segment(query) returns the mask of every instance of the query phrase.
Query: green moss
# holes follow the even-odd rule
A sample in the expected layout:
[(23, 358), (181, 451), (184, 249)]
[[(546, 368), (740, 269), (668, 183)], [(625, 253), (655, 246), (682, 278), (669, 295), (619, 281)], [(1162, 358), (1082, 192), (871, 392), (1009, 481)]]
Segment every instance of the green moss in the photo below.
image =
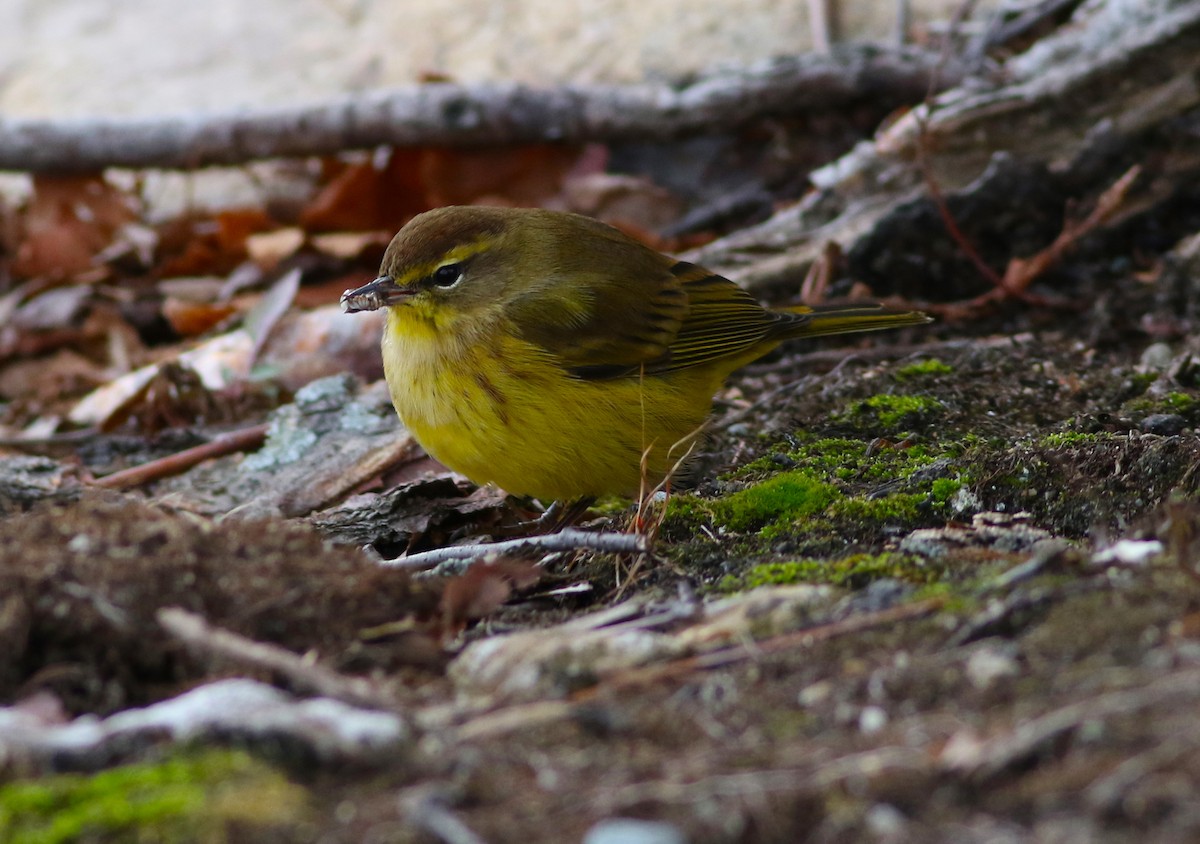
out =
[(953, 583), (942, 580), (921, 585), (910, 597), (914, 602), (935, 599), (941, 600), (941, 612), (950, 614), (971, 615), (978, 611), (981, 600), (974, 593), (978, 591), (976, 587), (969, 584)]
[(821, 513), (840, 496), (836, 488), (807, 471), (799, 470), (783, 473), (713, 503), (712, 510), (715, 517), (728, 528), (737, 531), (761, 528), (772, 523), (795, 520)]
[(1146, 372), (1142, 373), (1133, 373), (1130, 377), (1130, 385), (1132, 395), (1140, 395), (1146, 391), (1159, 377), (1158, 373), (1152, 372)]
[(760, 564), (751, 569), (739, 578), (731, 578), (729, 583), (735, 590), (754, 588), (767, 585), (787, 585), (801, 583), (821, 583), (824, 567), (820, 561), (804, 560), (805, 561)]
[(920, 377), (952, 373), (954, 369), (935, 357), (912, 363), (900, 368), (895, 372), (895, 376), (898, 380), (902, 381)]
[(594, 502), (589, 509), (600, 516), (607, 517), (616, 517), (625, 513), (629, 507), (629, 499), (618, 496), (606, 496)]
[(843, 499), (836, 502), (829, 508), (829, 516), (834, 519), (847, 521), (859, 526), (869, 523), (874, 526), (885, 525), (907, 526), (917, 521), (920, 516), (920, 506), (927, 501), (928, 496), (922, 493), (895, 493), (881, 497), (873, 498), (863, 496)]
[(1098, 434), (1067, 431), (1068, 432), (1054, 432), (1044, 435), (1039, 444), (1048, 448), (1072, 447), (1095, 442), (1100, 438)]
[(185, 754), (157, 762), (126, 765), (92, 775), (62, 774), (39, 780), (13, 782), (0, 787), (0, 839), (11, 844), (54, 844), (81, 840), (177, 842), (223, 840), (227, 824), (260, 828), (288, 823), (304, 811), (303, 791), (277, 772), (243, 752), (212, 750), (197, 754)]
[(817, 438), (800, 432), (786, 446), (752, 462), (725, 476), (726, 480), (758, 480), (777, 473), (782, 465), (799, 468), (816, 474), (828, 482), (845, 481), (873, 482), (906, 478), (919, 469), (946, 455), (947, 449), (933, 450), (921, 443), (902, 448), (885, 447), (876, 449), (868, 456), (868, 442), (856, 439), (831, 437)]
[(1178, 414), (1185, 415), (1196, 409), (1198, 402), (1196, 398), (1188, 394), (1176, 391), (1167, 394), (1163, 399), (1163, 405), (1171, 411)]
[(692, 494), (674, 494), (667, 499), (664, 526), (671, 530), (678, 531), (693, 531), (712, 519), (711, 502), (706, 501)]
[(1157, 397), (1144, 395), (1127, 401), (1124, 406), (1126, 411), (1140, 414), (1169, 413), (1180, 415), (1193, 422), (1200, 420), (1200, 398), (1181, 391), (1173, 391)]
[(963, 488), (964, 484), (962, 480), (955, 478), (935, 478), (930, 485), (930, 496), (933, 502), (938, 505), (943, 506), (947, 505), (956, 494)]
[(944, 405), (936, 399), (924, 396), (880, 394), (852, 403), (842, 416), (842, 420), (858, 423), (872, 421), (889, 430), (894, 430), (913, 425), (939, 415), (944, 409)]
[(844, 588), (858, 589), (875, 580), (885, 578), (901, 580), (918, 585), (926, 585), (938, 582), (943, 574), (940, 570), (918, 557), (895, 553), (857, 554), (832, 560), (804, 559), (795, 561), (766, 563), (755, 566), (739, 576), (727, 576), (719, 586), (723, 591), (737, 591), (770, 585), (788, 585), (802, 583), (829, 584)]
[(919, 442), (898, 446), (887, 443), (872, 445), (865, 440), (842, 437), (822, 437), (799, 431), (766, 455), (723, 477), (730, 484), (756, 483), (720, 499), (706, 500), (693, 495), (674, 496), (668, 505), (663, 534), (678, 542), (713, 530), (749, 534), (736, 551), (748, 556), (785, 548), (790, 552), (820, 555), (836, 546), (835, 538), (855, 540), (877, 534), (881, 527), (909, 529), (941, 522), (951, 514), (951, 501), (968, 482), (969, 472), (955, 463), (968, 447), (960, 441), (941, 444)]

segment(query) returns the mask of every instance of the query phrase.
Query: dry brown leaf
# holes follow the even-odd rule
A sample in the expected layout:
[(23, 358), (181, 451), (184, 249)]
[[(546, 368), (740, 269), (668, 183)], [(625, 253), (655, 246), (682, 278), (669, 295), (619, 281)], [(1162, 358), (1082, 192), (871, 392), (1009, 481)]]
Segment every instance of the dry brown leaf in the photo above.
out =
[(134, 202), (131, 198), (96, 174), (73, 176), (54, 176), (34, 175), (32, 196), (19, 226), (19, 244), (11, 272), (18, 277), (37, 277), (68, 278), (93, 268), (94, 258), (112, 242), (116, 232), (135, 218)]
[(273, 330), (293, 303), (300, 284), (301, 274), (300, 269), (292, 269), (274, 282), (251, 311), (246, 314), (244, 326), (254, 339), (252, 358), (256, 359)]
[(62, 348), (48, 356), (35, 359), (16, 361), (0, 368), (0, 397), (34, 404), (39, 412), (47, 406), (60, 401), (64, 394), (77, 394), (82, 390), (103, 382), (106, 376), (104, 368), (69, 348)]
[(537, 583), (541, 577), (541, 569), (532, 562), (516, 560), (498, 560), (493, 562), (477, 562), (461, 575), (447, 582), (440, 603), (441, 612), (446, 631), (455, 632), (462, 629), (468, 621), (486, 616), (501, 606), (515, 590), (527, 588)]
[(246, 248), (250, 258), (259, 265), (271, 269), (284, 259), (293, 255), (302, 247), (305, 237), (303, 230), (295, 227), (289, 227), (267, 232), (253, 234), (246, 238)]
[(217, 244), (225, 253), (238, 255), (239, 261), (248, 256), (246, 242), (250, 236), (272, 229), (276, 224), (264, 210), (256, 208), (222, 210), (215, 216), (216, 228), (215, 236)]
[(162, 303), (162, 313), (176, 333), (182, 337), (191, 337), (204, 334), (237, 311), (236, 306), (228, 303), (213, 303), (197, 302), (168, 296)]
[(419, 149), (397, 149), (381, 164), (374, 159), (345, 166), (332, 179), (305, 210), (301, 217), (301, 225), (308, 231), (339, 231), (396, 230), (412, 216), (430, 207), (420, 173), (420, 164), (425, 151)]
[[(220, 390), (235, 382), (246, 378), (250, 370), (253, 341), (248, 332), (239, 329), (227, 334), (219, 335), (177, 356), (178, 364), (197, 373), (202, 384), (209, 391)], [(74, 424), (82, 425), (111, 426), (114, 420), (127, 418), (165, 364), (154, 364), (128, 373), (98, 388), (80, 400), (70, 412), (69, 417)]]
[(276, 225), (265, 212), (259, 209), (234, 209), (221, 212), (214, 217), (208, 218), (172, 221), (161, 230), (161, 252), (167, 255), (158, 268), (159, 277), (214, 275), (226, 275), (248, 258), (247, 240), (254, 234), (271, 229)]
[(537, 144), (525, 146), (476, 150), (431, 149), (425, 154), (420, 171), (430, 207), (466, 204), (490, 204), (524, 206), (542, 205), (560, 193), (568, 174), (574, 171), (582, 153), (579, 147), (548, 144)]
[(679, 218), (683, 210), (683, 203), (669, 191), (642, 177), (605, 173), (592, 173), (569, 179), (564, 187), (564, 193), (570, 210), (600, 219), (613, 224), (620, 224), (650, 231), (662, 229)]
[(348, 261), (357, 259), (372, 251), (378, 251), (380, 257), (391, 239), (391, 230), (386, 231), (342, 232), (318, 235), (312, 238), (312, 246), (318, 251), (326, 255)]

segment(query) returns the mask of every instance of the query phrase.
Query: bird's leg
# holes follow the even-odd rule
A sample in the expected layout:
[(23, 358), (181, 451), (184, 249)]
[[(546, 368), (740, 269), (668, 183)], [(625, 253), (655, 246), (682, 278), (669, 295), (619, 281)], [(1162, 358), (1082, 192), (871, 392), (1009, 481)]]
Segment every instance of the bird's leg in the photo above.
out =
[(547, 533), (556, 533), (578, 522), (585, 514), (595, 501), (595, 497), (586, 496), (564, 505), (562, 501), (555, 501), (535, 522)]
[(595, 501), (595, 497), (585, 497), (566, 504), (556, 499), (538, 518), (520, 522), (503, 529), (500, 533), (506, 536), (518, 536), (532, 534), (544, 534), (557, 533), (578, 521)]

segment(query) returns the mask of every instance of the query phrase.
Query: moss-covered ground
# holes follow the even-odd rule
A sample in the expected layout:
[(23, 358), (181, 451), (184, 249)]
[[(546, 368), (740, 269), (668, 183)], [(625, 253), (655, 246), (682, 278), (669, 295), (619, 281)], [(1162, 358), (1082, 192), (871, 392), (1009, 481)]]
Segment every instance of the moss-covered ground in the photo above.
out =
[[(309, 758), (224, 750), (156, 750), (100, 772), (10, 773), (0, 789), (0, 839), (6, 842), (415, 841), (435, 822), (409, 808), (429, 799), (490, 841), (578, 840), (598, 818), (628, 813), (669, 820), (697, 841), (869, 840), (884, 821), (904, 831), (897, 840), (949, 840), (934, 831), (1005, 824), (1033, 838), (1046, 817), (1068, 817), (1078, 841), (1189, 840), (1199, 743), (1187, 674), (1199, 660), (1200, 588), (1190, 574), (1199, 556), (1200, 387), (1180, 368), (1147, 369), (1126, 348), (1097, 353), (1061, 338), (941, 346), (934, 334), (929, 354), (811, 370), (803, 355), (777, 357), (734, 378), (690, 478), (644, 515), (657, 534), (654, 554), (637, 561), (587, 554), (555, 562), (540, 589), (588, 584), (587, 599), (540, 596), (493, 612), (467, 638), (544, 626), (629, 595), (670, 606), (682, 590), (703, 603), (809, 584), (831, 587), (833, 597), (804, 611), (812, 637), (747, 642), (749, 658), (721, 667), (584, 689), (572, 717), (459, 744), (431, 740), (417, 757), (334, 770)], [(408, 631), (443, 612), (431, 582), (414, 583), (294, 526), (198, 526), (193, 519), (125, 499), (86, 499), (0, 521), (5, 595), (27, 598), (28, 615), (0, 614), (12, 657), (0, 671), (10, 702), (39, 682), (77, 712), (105, 712), (158, 699), (223, 671), (185, 659), (161, 635), (153, 610), (169, 603), (192, 608), (225, 627), (391, 683), (411, 711), (456, 698), (440, 653), (413, 650), (413, 640), (368, 633), (391, 625)], [(1158, 540), (1164, 552), (1140, 565), (1095, 565), (1090, 556), (1119, 538)], [(1042, 718), (1079, 719), (1009, 762), (994, 761), (1022, 738), (1013, 730)], [(632, 520), (629, 502), (611, 501), (594, 514), (597, 528), (621, 529)], [(455, 484), (438, 482), (439, 507), (454, 507)], [(905, 622), (856, 624), (918, 610)]]
[[(260, 666), (193, 655), (164, 633), (156, 611), (178, 605), (251, 640), (271, 643), (386, 690), (424, 732), (412, 751), (347, 766), (261, 744), (242, 750), (120, 745), (92, 771), (51, 759), (39, 769), (0, 759), (0, 842), (473, 841), (455, 823), (492, 842), (579, 841), (594, 822), (616, 816), (668, 820), (691, 841), (1200, 841), (1200, 735), (1195, 714), (1200, 692), (1200, 378), (1192, 329), (1200, 320), (1192, 277), (1166, 271), (1157, 285), (1109, 278), (1102, 309), (1053, 311), (1017, 305), (977, 321), (946, 321), (838, 350), (789, 347), (735, 375), (717, 401), (711, 432), (664, 502), (643, 506), (639, 528), (657, 539), (651, 553), (629, 559), (589, 553), (550, 557), (538, 583), (525, 587), (532, 564), (499, 559), (495, 570), (516, 572), (481, 609), (447, 599), (446, 583), (380, 567), (357, 548), (368, 540), (392, 551), (460, 542), (518, 514), (501, 497), (442, 475), (361, 498), (356, 509), (290, 519), (205, 521), (180, 503), (188, 490), (236, 471), (236, 455), (131, 495), (57, 491), (33, 510), (0, 487), (0, 690), (4, 705), (39, 709), (48, 695), (67, 717), (116, 713), (231, 674), (250, 674), (307, 697), (312, 689)], [(556, 701), (477, 701), (454, 684), (444, 669), (464, 642), (546, 628), (557, 643), (579, 634), (558, 624), (631, 598), (643, 616), (628, 622), (637, 642), (706, 621), (707, 607), (766, 596), (809, 601), (787, 632), (756, 642), (762, 604), (709, 662), (676, 653), (634, 671), (594, 672)], [(612, 500), (592, 513), (589, 528), (623, 531), (636, 521), (631, 503)], [(76, 453), (82, 472), (104, 443)], [(469, 719), (499, 714), (486, 731)]]
[(0, 839), (8, 844), (71, 844), (83, 841), (129, 841), (166, 842), (221, 841), (232, 838), (280, 840), (304, 818), (307, 792), (270, 766), (240, 751), (213, 750), (178, 753), (167, 758), (118, 766), (95, 774), (69, 773), (0, 785)]

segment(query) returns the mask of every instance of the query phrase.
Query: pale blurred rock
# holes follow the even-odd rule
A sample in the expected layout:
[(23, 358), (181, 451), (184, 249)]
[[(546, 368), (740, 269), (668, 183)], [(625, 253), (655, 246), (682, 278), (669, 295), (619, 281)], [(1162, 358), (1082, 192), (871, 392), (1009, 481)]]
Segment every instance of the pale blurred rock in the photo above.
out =
[[(809, 51), (813, 45), (806, 3), (771, 0), (608, 0), (604, 5), (575, 0), (265, 0), (255, 3), (221, 0), (198, 4), (180, 0), (8, 0), (0, 5), (0, 113), (10, 116), (152, 115), (250, 106), (293, 105), (364, 89), (410, 83), (432, 71), (463, 81), (506, 79), (541, 84), (560, 82), (630, 82), (679, 75), (716, 66)], [(877, 0), (842, 0), (835, 6), (844, 40), (890, 40), (896, 21), (896, 3)], [(948, 17), (958, 0), (914, 1), (913, 25)]]

